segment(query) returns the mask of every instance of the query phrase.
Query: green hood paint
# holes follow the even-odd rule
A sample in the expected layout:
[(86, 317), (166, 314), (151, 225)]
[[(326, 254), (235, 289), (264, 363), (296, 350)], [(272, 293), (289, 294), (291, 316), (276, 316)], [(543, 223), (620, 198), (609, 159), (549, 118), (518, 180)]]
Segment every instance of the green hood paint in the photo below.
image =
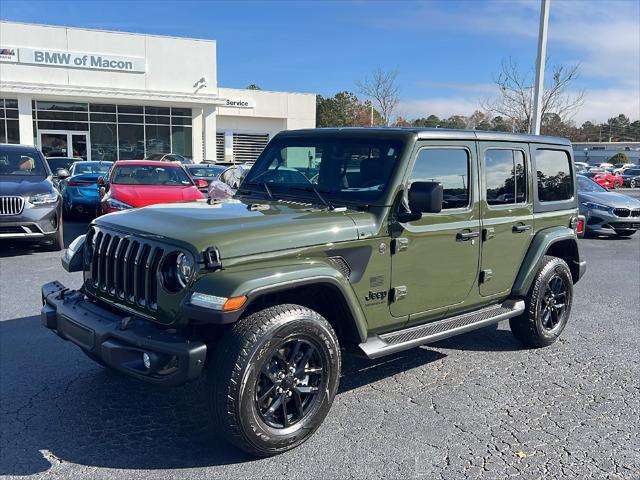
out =
[[(372, 214), (350, 211), (330, 211), (303, 204), (279, 201), (252, 201), (231, 199), (211, 205), (205, 202), (163, 204), (106, 215), (94, 221), (97, 225), (122, 231), (156, 236), (171, 243), (177, 239), (193, 246), (196, 251), (201, 251), (211, 246), (217, 247), (223, 259), (353, 240), (359, 239), (359, 232), (352, 215), (359, 220), (359, 224), (373, 225), (373, 220), (363, 221)], [(372, 236), (369, 228), (365, 236)]]

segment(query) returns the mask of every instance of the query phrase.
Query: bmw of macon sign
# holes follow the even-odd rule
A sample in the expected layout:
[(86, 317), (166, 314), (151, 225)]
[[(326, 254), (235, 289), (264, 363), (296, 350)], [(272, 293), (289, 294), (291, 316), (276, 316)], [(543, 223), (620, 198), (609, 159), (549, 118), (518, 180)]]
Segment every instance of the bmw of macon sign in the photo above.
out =
[(45, 49), (23, 48), (17, 48), (18, 52), (18, 63), (57, 67), (103, 70), (122, 72), (141, 73), (145, 71), (145, 59), (140, 57), (128, 57), (109, 55), (94, 53), (86, 53), (62, 51), (57, 51)]

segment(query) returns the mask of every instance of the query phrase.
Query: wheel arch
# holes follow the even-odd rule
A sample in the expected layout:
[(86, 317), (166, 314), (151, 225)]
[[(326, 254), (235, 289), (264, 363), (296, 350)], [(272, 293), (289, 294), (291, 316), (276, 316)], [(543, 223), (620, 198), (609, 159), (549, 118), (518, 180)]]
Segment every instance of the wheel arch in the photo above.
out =
[(519, 297), (526, 296), (538, 270), (540, 263), (545, 255), (555, 256), (564, 260), (571, 270), (573, 283), (577, 283), (584, 273), (586, 264), (580, 257), (576, 233), (568, 227), (554, 227), (540, 231), (536, 234), (522, 263), (512, 289), (512, 294)]

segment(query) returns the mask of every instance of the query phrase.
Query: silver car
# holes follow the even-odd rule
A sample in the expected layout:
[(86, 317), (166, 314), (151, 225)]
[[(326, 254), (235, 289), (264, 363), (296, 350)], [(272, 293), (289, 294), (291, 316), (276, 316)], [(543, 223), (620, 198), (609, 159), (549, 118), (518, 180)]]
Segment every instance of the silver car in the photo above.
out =
[(607, 232), (614, 232), (620, 236), (631, 236), (640, 228), (640, 201), (626, 195), (612, 192), (602, 187), (592, 180), (582, 175), (577, 175), (579, 203), (580, 213), (586, 217), (586, 233)]

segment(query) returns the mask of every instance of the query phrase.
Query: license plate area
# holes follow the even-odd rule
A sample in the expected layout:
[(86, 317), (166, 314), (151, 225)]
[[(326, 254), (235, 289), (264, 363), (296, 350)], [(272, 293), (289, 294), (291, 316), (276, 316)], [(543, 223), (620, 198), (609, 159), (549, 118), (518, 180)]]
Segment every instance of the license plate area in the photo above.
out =
[(68, 317), (63, 316), (64, 325), (62, 334), (69, 340), (86, 350), (93, 350), (95, 346), (95, 332), (91, 329), (77, 323)]

